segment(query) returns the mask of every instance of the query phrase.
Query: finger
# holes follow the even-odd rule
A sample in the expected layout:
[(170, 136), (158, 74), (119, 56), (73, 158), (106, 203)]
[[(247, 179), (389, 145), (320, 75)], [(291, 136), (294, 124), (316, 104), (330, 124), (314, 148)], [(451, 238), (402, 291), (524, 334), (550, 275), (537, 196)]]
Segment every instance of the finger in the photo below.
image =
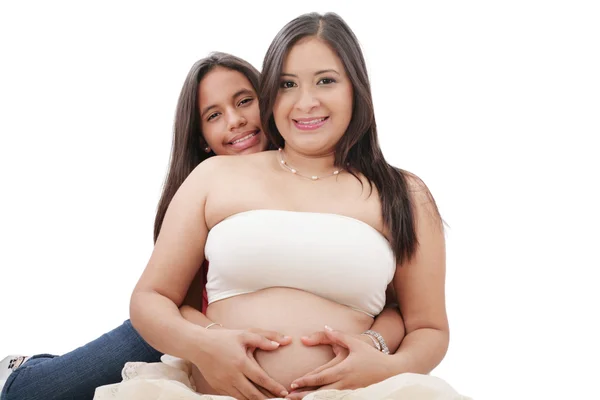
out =
[(254, 354), (255, 350), (251, 348), (247, 348), (246, 352), (248, 357), (249, 358), (253, 361), (256, 362)]
[(301, 338), (302, 343), (307, 346), (328, 345), (332, 344), (331, 340), (324, 331), (319, 331), (311, 334), (307, 336)]
[(308, 375), (295, 380), (291, 385), (292, 390), (297, 390), (295, 389), (311, 386), (321, 387), (327, 385), (332, 384), (342, 379), (343, 375), (341, 372), (340, 364), (320, 372), (316, 374)]
[[(248, 349), (247, 354), (249, 358), (251, 363), (254, 364), (255, 368), (259, 370), (262, 370), (262, 368), (258, 363), (256, 360), (254, 353), (252, 350)], [(267, 395), (268, 398), (280, 397), (281, 396), (276, 396), (272, 393), (268, 391), (260, 386), (256, 386), (262, 393)]]
[(326, 335), (332, 343), (332, 344), (336, 344), (346, 348), (351, 351), (354, 349), (358, 342), (362, 344), (360, 340), (353, 337), (344, 333), (330, 328), (326, 325), (326, 330), (324, 331)]
[(314, 375), (321, 372), (325, 370), (333, 367), (341, 362), (345, 359), (345, 355), (341, 354), (336, 355), (332, 360), (331, 360), (325, 364), (304, 375), (305, 376), (309, 376)]
[(270, 340), (265, 337), (258, 334), (248, 332), (243, 335), (242, 339), (246, 345), (255, 348), (260, 348), (261, 350), (270, 351), (276, 350), (280, 345), (278, 342)]
[(278, 342), (281, 345), (285, 345), (291, 343), (292, 337), (286, 336), (279, 332), (259, 329), (255, 328), (252, 328), (247, 331), (263, 336), (272, 341)]
[(232, 386), (227, 390), (227, 391), (226, 395), (230, 396), (236, 399), (246, 400), (247, 399), (236, 387)]
[(243, 399), (248, 399), (265, 400), (269, 398), (262, 393), (258, 388), (244, 377), (234, 384), (234, 386), (240, 393)]
[(264, 395), (265, 395), (267, 399), (272, 399), (278, 397), (280, 396), (275, 396), (275, 395), (269, 392), (265, 389), (259, 386), (256, 386), (259, 391)]
[(289, 394), (285, 399), (288, 400), (301, 400), (310, 394), (318, 390), (319, 391), (335, 389), (339, 390), (348, 389), (341, 381), (336, 382), (336, 383), (318, 388), (304, 388), (299, 391), (295, 391)]
[(349, 389), (353, 389), (354, 387), (350, 384), (341, 380), (338, 381), (324, 386), (323, 386), (318, 389), (319, 391), (326, 390), (338, 390)]
[[(261, 368), (255, 358), (254, 353), (251, 349), (247, 349), (247, 355), (251, 362), (256, 365), (257, 368)], [(280, 397), (274, 395), (265, 389), (259, 386), (256, 386), (258, 390), (262, 393), (269, 399), (276, 397)]]
[(290, 393), (287, 397), (284, 398), (287, 400), (300, 400), (302, 399), (309, 394), (317, 390), (317, 388), (313, 388), (315, 389), (306, 390), (295, 392)]
[(284, 397), (288, 395), (288, 392), (283, 385), (282, 385), (266, 374), (266, 373), (254, 359), (254, 363), (250, 359), (246, 365), (244, 373), (249, 380), (253, 382), (257, 385), (265, 389), (269, 392), (277, 395), (280, 397)]
[(331, 345), (332, 350), (335, 356), (341, 356), (346, 357), (349, 355), (349, 351), (347, 348), (340, 346), (336, 344), (332, 344), (334, 345)]

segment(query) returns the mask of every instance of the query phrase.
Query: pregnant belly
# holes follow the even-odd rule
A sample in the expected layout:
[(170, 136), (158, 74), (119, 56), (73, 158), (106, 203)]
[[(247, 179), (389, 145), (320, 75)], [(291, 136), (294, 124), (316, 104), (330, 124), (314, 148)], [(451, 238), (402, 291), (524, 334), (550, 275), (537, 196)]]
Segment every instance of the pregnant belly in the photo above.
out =
[(292, 343), (273, 351), (258, 350), (255, 355), (257, 361), (268, 375), (289, 389), (291, 382), (331, 360), (334, 356), (330, 346), (306, 347), (299, 338), (324, 329), (325, 325), (347, 333), (361, 333), (371, 326), (373, 319), (365, 314), (306, 292), (287, 288), (270, 288), (265, 290), (219, 301), (210, 305), (207, 310), (207, 318), (222, 324), (225, 328), (236, 329), (258, 328), (277, 331), (292, 338)]

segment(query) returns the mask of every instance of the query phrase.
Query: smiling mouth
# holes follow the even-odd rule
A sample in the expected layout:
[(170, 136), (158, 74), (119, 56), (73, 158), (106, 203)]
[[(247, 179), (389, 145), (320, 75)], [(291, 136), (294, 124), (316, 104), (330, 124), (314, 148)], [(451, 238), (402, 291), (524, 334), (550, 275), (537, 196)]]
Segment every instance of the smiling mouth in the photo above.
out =
[(242, 142), (251, 138), (257, 135), (261, 131), (257, 131), (243, 137), (230, 142), (230, 144), (236, 144)]
[(330, 117), (322, 117), (324, 118), (320, 118), (309, 120), (305, 120), (299, 121), (300, 120), (295, 120), (293, 121), (299, 125), (310, 126), (316, 125), (328, 119)]

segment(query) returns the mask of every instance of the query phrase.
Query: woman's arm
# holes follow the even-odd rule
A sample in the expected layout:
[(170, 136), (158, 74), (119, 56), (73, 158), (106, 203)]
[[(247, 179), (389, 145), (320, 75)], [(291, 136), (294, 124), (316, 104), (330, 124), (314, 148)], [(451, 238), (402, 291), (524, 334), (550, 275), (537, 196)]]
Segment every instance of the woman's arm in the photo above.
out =
[[(405, 333), (404, 322), (397, 306), (386, 306), (382, 312), (378, 315), (370, 329), (380, 334), (383, 338), (391, 354), (395, 353), (404, 338)], [(373, 344), (372, 340), (368, 338), (362, 340), (370, 344)]]
[(410, 261), (397, 267), (394, 279), (394, 285), (406, 329), (406, 335), (396, 353), (391, 357), (393, 370), (396, 374), (410, 372), (428, 374), (444, 359), (449, 343), (449, 330), (445, 302), (445, 272), (446, 268), (445, 243), (443, 224), (427, 188), (422, 184), (412, 192), (413, 206), (418, 246), (414, 256)]
[[(445, 306), (445, 242), (442, 222), (426, 188), (422, 188), (413, 194), (413, 209), (415, 214), (416, 232), (419, 245), (413, 258), (405, 265), (397, 267), (393, 283), (405, 328), (406, 335), (395, 353), (387, 356), (368, 348), (354, 336), (337, 331), (331, 331), (320, 334), (313, 344), (330, 344), (345, 348), (347, 353), (354, 354), (339, 362), (314, 371), (292, 382), (294, 392), (288, 397), (295, 400), (303, 398), (305, 394), (317, 387), (324, 389), (349, 389), (364, 387), (402, 373), (409, 372), (427, 374), (441, 362), (448, 348), (449, 332)], [(379, 329), (386, 340), (393, 337), (399, 323), (387, 321), (388, 315), (382, 313), (373, 326), (374, 330)], [(391, 333), (386, 333), (387, 329), (391, 329)]]

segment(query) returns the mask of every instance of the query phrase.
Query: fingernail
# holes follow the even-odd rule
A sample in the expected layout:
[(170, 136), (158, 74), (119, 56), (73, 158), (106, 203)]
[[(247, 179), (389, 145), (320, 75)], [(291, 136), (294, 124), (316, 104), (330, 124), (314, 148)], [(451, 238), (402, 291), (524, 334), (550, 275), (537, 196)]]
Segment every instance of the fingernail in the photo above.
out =
[(325, 329), (329, 331), (333, 331), (333, 329), (327, 325), (325, 325)]
[(291, 336), (284, 336), (283, 339), (288, 340), (286, 339), (291, 339)]
[(297, 384), (293, 383), (291, 385), (291, 389), (294, 390), (298, 388), (299, 386)]
[(280, 397), (284, 397), (288, 396), (289, 392), (288, 394), (288, 391), (284, 390), (280, 393)]
[(276, 346), (279, 346), (281, 344), (277, 343), (279, 342), (271, 341), (272, 344)]

